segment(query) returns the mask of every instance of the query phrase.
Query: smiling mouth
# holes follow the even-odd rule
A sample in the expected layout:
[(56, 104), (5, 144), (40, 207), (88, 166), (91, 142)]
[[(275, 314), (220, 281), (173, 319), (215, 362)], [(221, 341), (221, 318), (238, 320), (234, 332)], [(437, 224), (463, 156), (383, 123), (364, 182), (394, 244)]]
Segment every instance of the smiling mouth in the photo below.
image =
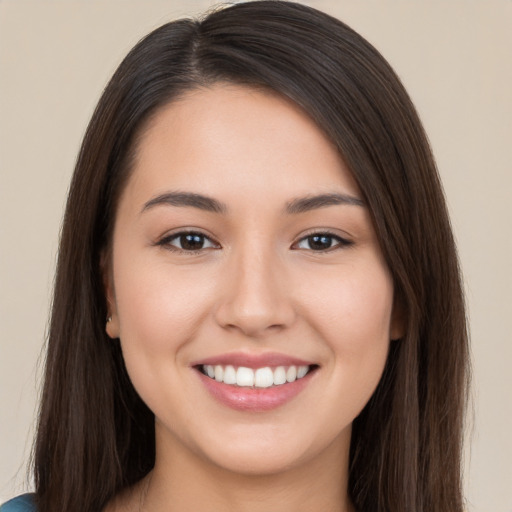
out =
[(251, 388), (265, 388), (281, 386), (292, 383), (303, 378), (318, 368), (318, 365), (300, 365), (280, 366), (272, 368), (268, 366), (254, 369), (242, 366), (236, 367), (232, 365), (199, 365), (194, 367), (204, 375), (218, 382), (236, 387)]

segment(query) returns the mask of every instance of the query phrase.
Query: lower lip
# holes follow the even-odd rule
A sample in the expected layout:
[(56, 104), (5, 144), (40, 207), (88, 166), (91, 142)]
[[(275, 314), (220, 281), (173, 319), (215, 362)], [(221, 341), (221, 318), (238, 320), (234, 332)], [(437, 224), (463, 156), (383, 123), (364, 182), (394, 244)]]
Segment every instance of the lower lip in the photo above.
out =
[(236, 410), (248, 412), (262, 412), (271, 410), (279, 407), (290, 401), (300, 393), (310, 382), (315, 370), (309, 372), (305, 377), (286, 384), (264, 388), (240, 387), (219, 382), (205, 375), (196, 369), (201, 380), (212, 396), (224, 405)]

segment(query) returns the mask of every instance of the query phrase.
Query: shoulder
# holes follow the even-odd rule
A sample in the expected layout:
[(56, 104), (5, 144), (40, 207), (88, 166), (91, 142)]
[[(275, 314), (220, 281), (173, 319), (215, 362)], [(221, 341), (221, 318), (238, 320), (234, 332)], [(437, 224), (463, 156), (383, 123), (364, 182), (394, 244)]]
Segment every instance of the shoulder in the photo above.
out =
[(24, 494), (13, 499), (7, 502), (0, 506), (0, 512), (36, 512), (36, 509), (34, 501), (34, 494)]

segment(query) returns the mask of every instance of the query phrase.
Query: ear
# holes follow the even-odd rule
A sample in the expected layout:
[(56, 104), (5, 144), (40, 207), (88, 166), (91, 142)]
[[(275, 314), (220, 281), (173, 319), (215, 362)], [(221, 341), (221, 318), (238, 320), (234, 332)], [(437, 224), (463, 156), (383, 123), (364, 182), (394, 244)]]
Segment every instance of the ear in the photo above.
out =
[(106, 332), (110, 338), (115, 339), (119, 338), (119, 324), (113, 279), (111, 252), (106, 250), (102, 252), (100, 259), (100, 264), (102, 275), (103, 285), (107, 307)]
[(403, 302), (399, 297), (395, 297), (391, 316), (389, 338), (391, 340), (398, 340), (404, 337), (406, 333), (406, 319), (405, 308)]

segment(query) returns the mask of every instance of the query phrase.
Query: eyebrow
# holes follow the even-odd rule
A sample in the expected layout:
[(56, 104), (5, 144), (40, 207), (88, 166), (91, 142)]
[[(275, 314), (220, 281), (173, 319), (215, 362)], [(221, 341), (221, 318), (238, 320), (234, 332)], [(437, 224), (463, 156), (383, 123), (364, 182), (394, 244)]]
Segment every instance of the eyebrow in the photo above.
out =
[(201, 194), (186, 192), (170, 192), (168, 193), (162, 194), (146, 202), (141, 212), (143, 212), (159, 205), (167, 205), (181, 207), (191, 207), (210, 212), (222, 214), (227, 212), (228, 209), (226, 205), (213, 198)]
[[(227, 213), (228, 209), (227, 205), (213, 198), (200, 194), (188, 192), (169, 192), (157, 196), (146, 202), (142, 208), (141, 213), (160, 205), (166, 205), (180, 207), (191, 207), (214, 213), (223, 214)], [(356, 197), (346, 194), (332, 193), (297, 198), (287, 203), (284, 211), (288, 214), (298, 214), (307, 212), (316, 209), (337, 205), (353, 205), (362, 207), (365, 205), (364, 201)]]
[(353, 205), (363, 207), (365, 206), (364, 201), (354, 196), (336, 193), (324, 194), (304, 197), (295, 199), (288, 203), (286, 207), (286, 212), (290, 214), (297, 214), (306, 212), (312, 210), (335, 205)]

